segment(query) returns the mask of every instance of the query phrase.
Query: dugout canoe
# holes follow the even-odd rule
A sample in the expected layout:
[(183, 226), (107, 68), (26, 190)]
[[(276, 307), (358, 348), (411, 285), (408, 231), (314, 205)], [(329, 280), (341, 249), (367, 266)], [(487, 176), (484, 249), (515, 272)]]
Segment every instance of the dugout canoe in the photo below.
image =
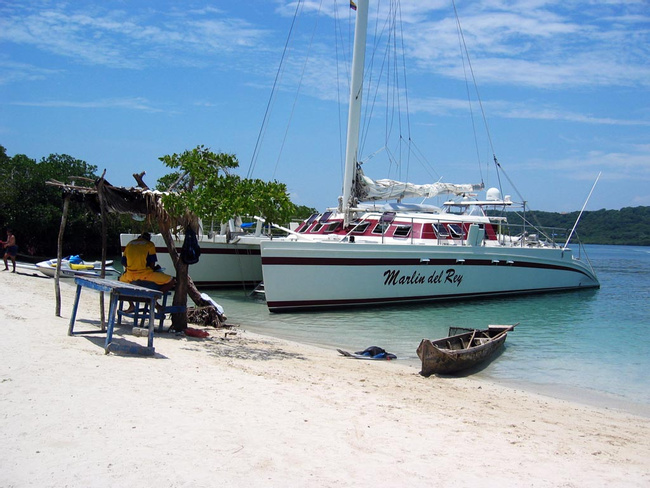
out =
[(454, 374), (468, 369), (493, 358), (503, 346), (508, 333), (518, 324), (512, 325), (489, 325), (487, 329), (472, 329), (456, 327), (450, 327), (448, 337), (435, 340), (423, 339), (417, 349), (417, 353), (422, 363), (421, 375), (426, 376), (433, 374)]

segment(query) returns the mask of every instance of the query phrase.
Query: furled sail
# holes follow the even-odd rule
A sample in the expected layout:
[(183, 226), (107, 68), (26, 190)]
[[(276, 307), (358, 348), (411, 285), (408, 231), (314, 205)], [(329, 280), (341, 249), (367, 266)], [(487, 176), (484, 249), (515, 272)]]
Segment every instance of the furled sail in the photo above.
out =
[(398, 200), (417, 197), (430, 198), (442, 194), (450, 194), (461, 195), (476, 191), (480, 191), (484, 188), (484, 184), (454, 184), (438, 182), (430, 184), (419, 185), (415, 184), (387, 179), (374, 180), (364, 175), (362, 171), (358, 169), (357, 178), (357, 197), (359, 201), (390, 200)]

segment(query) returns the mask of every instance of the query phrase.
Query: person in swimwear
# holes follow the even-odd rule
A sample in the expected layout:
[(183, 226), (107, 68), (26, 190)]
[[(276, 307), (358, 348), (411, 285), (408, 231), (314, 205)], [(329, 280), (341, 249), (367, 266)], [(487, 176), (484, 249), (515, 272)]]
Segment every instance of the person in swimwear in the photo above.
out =
[[(169, 291), (175, 286), (176, 282), (175, 278), (157, 270), (156, 264), (157, 260), (155, 245), (151, 241), (151, 236), (147, 231), (135, 239), (129, 242), (126, 247), (122, 259), (122, 263), (125, 269), (124, 273), (120, 276), (119, 280), (123, 282), (159, 290), (165, 293)], [(134, 307), (132, 302), (126, 312), (131, 312)]]
[(0, 241), (4, 247), (3, 259), (5, 266), (4, 272), (5, 271), (9, 270), (8, 265), (8, 259), (11, 259), (13, 266), (13, 273), (17, 272), (16, 271), (16, 257), (18, 248), (16, 244), (16, 240), (15, 237), (10, 229), (7, 229), (7, 241)]

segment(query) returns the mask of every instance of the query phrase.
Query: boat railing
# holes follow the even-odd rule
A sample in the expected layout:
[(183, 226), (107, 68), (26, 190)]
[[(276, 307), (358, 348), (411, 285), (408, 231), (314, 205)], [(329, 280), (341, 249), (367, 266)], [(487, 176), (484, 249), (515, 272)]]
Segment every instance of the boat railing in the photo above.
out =
[(574, 259), (585, 262), (595, 277), (596, 275), (595, 270), (590, 260), (583, 243), (579, 240), (576, 233), (574, 233), (574, 237), (578, 245), (577, 246), (578, 251), (577, 256), (575, 254), (573, 257)]
[[(472, 224), (478, 224), (483, 226), (492, 225), (498, 243), (503, 246), (538, 247), (548, 247), (552, 248), (561, 247), (568, 236), (570, 231), (566, 228), (533, 226), (529, 223), (523, 224), (508, 223), (505, 218), (490, 216), (490, 223), (484, 222), (477, 222), (473, 220), (450, 222), (456, 225), (454, 229), (455, 234), (445, 235), (439, 232), (440, 226), (444, 224), (450, 225), (449, 219), (436, 216), (428, 216), (425, 223), (434, 225), (434, 230), (437, 245), (449, 245), (468, 246), (468, 226)], [(422, 237), (422, 227), (419, 233), (415, 232), (417, 222), (422, 223), (422, 216), (404, 218), (402, 215), (399, 220), (406, 225), (410, 224), (411, 230), (407, 238), (401, 241), (413, 244)], [(381, 219), (383, 212), (370, 212), (366, 211), (363, 216), (340, 240), (349, 240), (354, 236), (355, 229), (366, 221), (374, 219)], [(381, 233), (381, 244), (385, 243), (387, 226)], [(578, 237), (575, 233), (571, 239), (580, 245)], [(484, 236), (485, 240), (489, 239), (487, 231)]]
[(569, 230), (564, 228), (550, 227), (531, 227), (530, 225), (514, 224), (500, 222), (494, 226), (497, 228), (497, 239), (500, 245), (517, 245), (523, 247), (559, 247), (569, 234)]

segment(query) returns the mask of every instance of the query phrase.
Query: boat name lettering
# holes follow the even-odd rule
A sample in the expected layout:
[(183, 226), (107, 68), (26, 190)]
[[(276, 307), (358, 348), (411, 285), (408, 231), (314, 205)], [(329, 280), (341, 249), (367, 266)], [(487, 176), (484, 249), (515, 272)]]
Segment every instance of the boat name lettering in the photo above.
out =
[(448, 283), (460, 286), (463, 279), (463, 274), (458, 274), (454, 268), (439, 271), (427, 276), (415, 271), (410, 275), (401, 275), (399, 270), (390, 269), (384, 272), (384, 276), (385, 278), (384, 285), (399, 285), (422, 284), (435, 284)]

